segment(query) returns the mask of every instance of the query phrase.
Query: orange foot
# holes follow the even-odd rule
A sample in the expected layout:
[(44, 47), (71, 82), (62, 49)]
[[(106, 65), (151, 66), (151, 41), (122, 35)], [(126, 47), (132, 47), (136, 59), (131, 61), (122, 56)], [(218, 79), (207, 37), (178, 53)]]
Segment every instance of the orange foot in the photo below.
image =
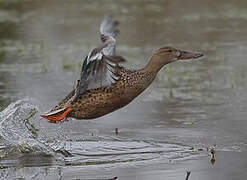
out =
[(40, 115), (44, 118), (48, 119), (48, 122), (53, 123), (59, 122), (60, 121), (64, 119), (65, 117), (66, 119), (67, 114), (72, 111), (72, 107), (71, 109), (70, 107), (66, 109), (61, 112), (62, 111), (57, 111), (53, 113), (53, 112), (45, 114)]

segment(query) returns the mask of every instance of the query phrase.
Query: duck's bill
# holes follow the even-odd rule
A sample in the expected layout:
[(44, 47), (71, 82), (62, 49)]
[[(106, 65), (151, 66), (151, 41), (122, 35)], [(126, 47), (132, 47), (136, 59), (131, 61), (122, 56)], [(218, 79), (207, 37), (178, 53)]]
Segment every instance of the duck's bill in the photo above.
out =
[(202, 53), (196, 53), (185, 51), (180, 51), (179, 50), (180, 54), (178, 58), (178, 60), (194, 59), (204, 56), (203, 55)]

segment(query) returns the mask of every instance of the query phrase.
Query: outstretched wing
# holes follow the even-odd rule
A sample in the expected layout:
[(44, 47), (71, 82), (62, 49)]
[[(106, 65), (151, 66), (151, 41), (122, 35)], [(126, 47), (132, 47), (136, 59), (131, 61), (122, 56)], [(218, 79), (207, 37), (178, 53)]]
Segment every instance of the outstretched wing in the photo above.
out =
[(115, 55), (115, 49), (116, 41), (115, 37), (117, 36), (119, 32), (117, 28), (118, 22), (114, 20), (111, 16), (107, 16), (103, 21), (100, 26), (101, 38), (103, 44), (95, 49), (91, 50), (87, 57), (86, 57), (82, 66), (81, 74), (76, 86), (75, 93), (72, 100), (75, 100), (78, 96), (82, 94), (89, 89), (93, 89), (101, 87), (108, 86), (114, 83), (119, 79), (118, 72), (119, 67), (118, 63), (125, 60), (121, 57)]

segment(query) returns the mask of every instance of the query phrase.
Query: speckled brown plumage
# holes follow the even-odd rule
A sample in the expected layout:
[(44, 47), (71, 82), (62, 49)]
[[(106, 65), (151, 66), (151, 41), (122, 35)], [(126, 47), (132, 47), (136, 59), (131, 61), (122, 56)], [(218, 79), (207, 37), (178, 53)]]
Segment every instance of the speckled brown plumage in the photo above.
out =
[(90, 119), (100, 117), (104, 115), (114, 111), (128, 104), (129, 103), (142, 92), (146, 89), (147, 86), (151, 83), (154, 78), (156, 74), (155, 72), (142, 70), (128, 70), (123, 68), (119, 70), (119, 74), (121, 78), (116, 83), (111, 86), (105, 87), (89, 90), (79, 97), (76, 101), (68, 103), (66, 102), (74, 95), (74, 90), (61, 102), (52, 111), (62, 108), (67, 106), (73, 109), (68, 115), (68, 117), (72, 117), (78, 119)]

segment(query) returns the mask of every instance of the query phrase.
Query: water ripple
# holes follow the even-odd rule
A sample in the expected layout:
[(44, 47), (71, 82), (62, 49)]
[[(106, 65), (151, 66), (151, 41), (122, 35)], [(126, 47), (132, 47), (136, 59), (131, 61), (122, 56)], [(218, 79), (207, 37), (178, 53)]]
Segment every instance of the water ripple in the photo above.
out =
[(121, 139), (102, 137), (96, 140), (92, 139), (78, 141), (58, 140), (50, 142), (44, 139), (39, 139), (37, 133), (42, 134), (37, 127), (36, 127), (31, 123), (38, 120), (38, 108), (29, 101), (31, 100), (25, 99), (13, 103), (0, 113), (0, 153), (1, 151), (0, 163), (2, 167), (15, 166), (19, 164), (26, 166), (44, 166), (54, 164), (73, 166), (84, 165), (104, 165), (109, 164), (112, 166), (121, 164), (124, 165), (136, 165), (146, 163), (151, 163), (157, 161), (165, 163), (196, 158), (202, 155), (202, 153), (197, 152), (184, 145), (147, 140)]

